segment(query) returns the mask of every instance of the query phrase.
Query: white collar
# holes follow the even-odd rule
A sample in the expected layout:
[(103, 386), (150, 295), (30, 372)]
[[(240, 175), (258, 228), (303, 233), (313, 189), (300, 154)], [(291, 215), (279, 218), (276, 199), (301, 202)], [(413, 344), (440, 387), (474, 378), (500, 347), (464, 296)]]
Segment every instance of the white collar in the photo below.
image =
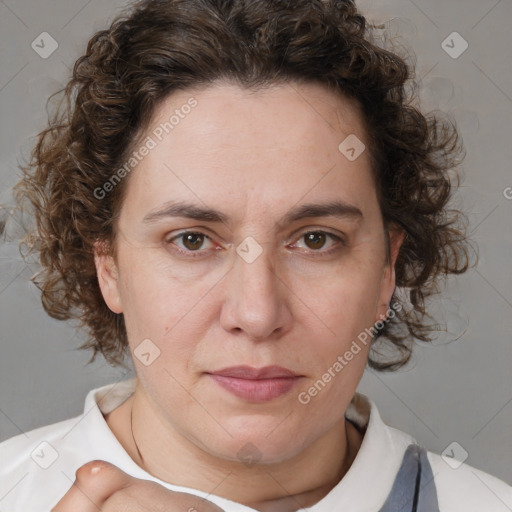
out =
[[(374, 402), (364, 395), (357, 392), (348, 407), (345, 416), (362, 430), (366, 430), (361, 446), (352, 465), (339, 483), (323, 498), (306, 511), (311, 512), (321, 512), (337, 510), (362, 512), (380, 510), (390, 491), (408, 445), (416, 442), (411, 436), (384, 424)], [(84, 412), (87, 428), (81, 429), (84, 434), (92, 436), (90, 440), (95, 452), (102, 454), (100, 458), (112, 462), (134, 477), (154, 481), (173, 491), (186, 492), (205, 498), (216, 504), (227, 512), (257, 512), (251, 508), (224, 498), (195, 489), (166, 483), (154, 477), (135, 464), (109, 428), (103, 416), (117, 407), (132, 395), (135, 388), (136, 379), (130, 379), (98, 388), (89, 392), (85, 402)]]

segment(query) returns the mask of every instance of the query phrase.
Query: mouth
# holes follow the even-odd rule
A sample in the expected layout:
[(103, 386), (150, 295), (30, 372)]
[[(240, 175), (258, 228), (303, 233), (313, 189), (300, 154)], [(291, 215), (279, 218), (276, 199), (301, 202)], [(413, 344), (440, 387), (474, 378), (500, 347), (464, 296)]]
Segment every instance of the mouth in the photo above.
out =
[(296, 373), (289, 369), (277, 366), (269, 366), (261, 368), (255, 368), (248, 366), (237, 366), (222, 369), (208, 374), (218, 385), (232, 394), (247, 401), (254, 402), (264, 402), (272, 400), (289, 392), (296, 386), (298, 382), (303, 376)]

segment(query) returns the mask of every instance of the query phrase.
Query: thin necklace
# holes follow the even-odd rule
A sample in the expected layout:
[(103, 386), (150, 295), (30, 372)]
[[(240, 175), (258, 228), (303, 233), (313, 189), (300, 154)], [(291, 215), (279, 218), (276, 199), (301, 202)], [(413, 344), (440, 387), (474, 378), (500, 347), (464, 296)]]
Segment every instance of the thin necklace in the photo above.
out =
[(143, 468), (145, 467), (145, 465), (144, 460), (134, 436), (133, 427), (133, 401), (132, 404), (130, 412), (130, 423), (132, 438), (135, 446)]

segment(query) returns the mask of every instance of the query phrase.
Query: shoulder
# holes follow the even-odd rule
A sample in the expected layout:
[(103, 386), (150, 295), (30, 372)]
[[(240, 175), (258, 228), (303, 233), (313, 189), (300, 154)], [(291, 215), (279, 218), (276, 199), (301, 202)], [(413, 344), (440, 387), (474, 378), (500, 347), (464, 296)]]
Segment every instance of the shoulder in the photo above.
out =
[(0, 510), (11, 512), (24, 512), (40, 510), (51, 510), (68, 490), (75, 480), (75, 472), (84, 464), (95, 459), (102, 459), (124, 468), (137, 470), (136, 467), (110, 430), (103, 416), (124, 401), (132, 392), (134, 383), (133, 379), (108, 385), (90, 391), (86, 397), (83, 414), (73, 418), (29, 431), (0, 443)]
[[(366, 427), (367, 431), (359, 452), (356, 458), (354, 467), (363, 465), (365, 477), (379, 483), (378, 488), (383, 489), (382, 496), (388, 496), (398, 477), (400, 485), (405, 477), (410, 477), (409, 465), (400, 473), (410, 447), (417, 446), (418, 450), (412, 450), (413, 454), (421, 458), (421, 470), (419, 484), (419, 492), (430, 499), (430, 503), (438, 502), (438, 511), (443, 512), (512, 512), (512, 487), (507, 483), (489, 474), (457, 460), (456, 448), (444, 456), (428, 451), (410, 435), (383, 422), (374, 402), (364, 395), (357, 393), (345, 415), (361, 427)], [(429, 512), (434, 511), (436, 507), (426, 506)], [(350, 470), (345, 477), (350, 476)], [(382, 497), (383, 504), (386, 497)], [(389, 509), (395, 511), (396, 507)]]
[(59, 455), (56, 447), (62, 445), (64, 437), (80, 419), (80, 417), (70, 419), (38, 428), (28, 432), (18, 435), (0, 443), (0, 459), (3, 463), (0, 467), (0, 474), (3, 483), (5, 477), (19, 468), (29, 469), (33, 464), (39, 467), (48, 467), (53, 464)]
[(33, 510), (30, 496), (38, 495), (38, 502), (37, 509), (51, 509), (62, 495), (68, 490), (74, 480), (74, 467), (83, 460), (84, 450), (82, 446), (76, 444), (76, 436), (69, 435), (82, 417), (77, 417), (23, 433), (0, 443), (0, 505), (3, 509), (11, 511), (24, 510)]
[(27, 432), (0, 443), (0, 504), (1, 510), (11, 511), (32, 510), (50, 510), (67, 491), (74, 481), (76, 469), (86, 462), (88, 458), (87, 440), (74, 433), (83, 416), (73, 418)]
[(469, 512), (510, 512), (512, 508), (512, 487), (505, 482), (489, 474), (447, 456), (443, 456), (428, 451), (427, 456), (431, 466), (438, 498), (440, 512), (456, 512), (460, 511)]

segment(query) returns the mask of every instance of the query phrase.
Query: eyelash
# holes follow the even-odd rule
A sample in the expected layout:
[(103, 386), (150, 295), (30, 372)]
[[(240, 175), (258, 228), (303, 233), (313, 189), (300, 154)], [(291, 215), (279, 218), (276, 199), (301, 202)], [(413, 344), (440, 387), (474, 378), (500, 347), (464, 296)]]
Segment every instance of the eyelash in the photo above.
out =
[[(344, 239), (330, 232), (322, 230), (311, 230), (303, 233), (299, 236), (298, 240), (311, 233), (318, 234), (324, 234), (334, 239), (337, 243), (334, 248), (324, 251), (317, 250), (319, 251), (312, 250), (315, 257), (322, 257), (330, 255), (335, 252), (339, 251), (343, 247), (347, 245)], [(174, 245), (173, 241), (190, 234), (201, 235), (211, 241), (211, 237), (199, 231), (184, 231), (166, 240), (166, 243)], [(172, 249), (173, 251), (186, 256), (195, 258), (202, 257), (205, 251), (196, 250), (198, 251), (183, 250), (175, 245), (176, 249)], [(341, 245), (342, 247), (337, 246), (337, 244)]]

